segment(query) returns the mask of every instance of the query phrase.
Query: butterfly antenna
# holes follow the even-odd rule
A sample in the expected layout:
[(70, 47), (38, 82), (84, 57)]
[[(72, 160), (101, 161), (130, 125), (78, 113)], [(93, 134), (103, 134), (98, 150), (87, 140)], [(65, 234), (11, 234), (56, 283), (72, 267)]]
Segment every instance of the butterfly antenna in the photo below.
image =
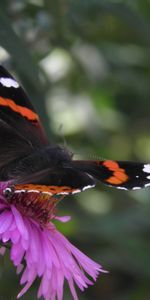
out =
[(59, 128), (59, 132), (63, 142), (64, 147), (67, 148), (68, 144), (67, 146), (67, 143), (64, 132), (63, 125), (64, 124), (60, 124)]
[(97, 155), (89, 154), (84, 155), (82, 152), (82, 154), (80, 153), (74, 153), (74, 155), (77, 155), (83, 157), (82, 159), (92, 160), (96, 161), (94, 160), (99, 161), (105, 160), (105, 159)]

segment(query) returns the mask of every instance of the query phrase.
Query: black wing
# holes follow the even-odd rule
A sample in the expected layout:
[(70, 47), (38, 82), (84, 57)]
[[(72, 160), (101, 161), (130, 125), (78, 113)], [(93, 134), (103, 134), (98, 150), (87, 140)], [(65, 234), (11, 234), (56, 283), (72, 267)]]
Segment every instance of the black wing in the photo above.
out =
[(7, 164), (28, 154), (32, 151), (38, 147), (43, 144), (44, 145), (48, 144), (47, 140), (45, 136), (44, 131), (40, 123), (39, 118), (34, 109), (22, 87), (19, 84), (4, 68), (5, 67), (0, 66), (0, 146), (0, 167)]
[(103, 161), (72, 161), (72, 166), (77, 169), (86, 172), (94, 178), (103, 183), (117, 188), (120, 189), (128, 190), (133, 189), (131, 190), (136, 190), (150, 186), (150, 164), (146, 163), (142, 163), (126, 161), (117, 161), (105, 160)]

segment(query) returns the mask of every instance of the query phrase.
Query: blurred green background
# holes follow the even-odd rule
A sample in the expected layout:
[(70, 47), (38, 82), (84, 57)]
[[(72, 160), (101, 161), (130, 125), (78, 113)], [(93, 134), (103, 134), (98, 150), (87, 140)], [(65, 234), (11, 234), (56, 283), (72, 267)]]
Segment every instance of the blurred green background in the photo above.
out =
[[(150, 161), (150, 0), (76, 0), (72, 1), (58, 0), (9, 0), (0, 2), (0, 62), (20, 80), (27, 91), (43, 122), (50, 141), (54, 143), (66, 144), (75, 157), (88, 159), (103, 158), (123, 160)], [(71, 223), (60, 225), (57, 221), (57, 226), (79, 249), (104, 266), (110, 273), (101, 275), (94, 286), (87, 289), (83, 294), (78, 291), (80, 300), (150, 300), (150, 207), (149, 190), (129, 192), (121, 191), (99, 185), (97, 188), (85, 192), (79, 195), (65, 198), (58, 208), (60, 215), (66, 214), (72, 215)], [(7, 254), (1, 261), (0, 270), (0, 299), (10, 300), (14, 299), (19, 290), (19, 280)], [(37, 283), (22, 299), (36, 299)], [(70, 300), (71, 297), (67, 287), (64, 300)]]

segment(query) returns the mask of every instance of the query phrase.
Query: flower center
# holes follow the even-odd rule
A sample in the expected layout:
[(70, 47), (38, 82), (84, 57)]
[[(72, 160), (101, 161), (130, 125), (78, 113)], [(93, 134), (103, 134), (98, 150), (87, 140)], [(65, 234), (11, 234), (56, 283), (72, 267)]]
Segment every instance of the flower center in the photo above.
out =
[(46, 224), (54, 217), (57, 203), (62, 199), (64, 198), (64, 195), (56, 195), (50, 196), (49, 194), (40, 192), (19, 191), (15, 192), (11, 187), (5, 189), (4, 193), (6, 198), (9, 203), (14, 205), (23, 215), (30, 217), (35, 220), (39, 222), (42, 226)]

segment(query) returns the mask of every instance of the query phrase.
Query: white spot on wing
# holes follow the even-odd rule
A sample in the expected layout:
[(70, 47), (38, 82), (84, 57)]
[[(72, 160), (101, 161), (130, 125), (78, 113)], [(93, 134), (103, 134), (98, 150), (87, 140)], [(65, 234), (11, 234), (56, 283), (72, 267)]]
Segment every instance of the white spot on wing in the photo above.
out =
[(140, 190), (142, 188), (140, 187), (133, 187), (132, 191), (133, 190)]
[(19, 87), (18, 81), (17, 83), (14, 79), (10, 78), (6, 78), (2, 77), (0, 79), (0, 83), (4, 86), (8, 88), (12, 87), (17, 88)]
[(43, 191), (39, 193), (46, 194), (47, 194), (51, 196), (53, 195), (51, 192)]
[(129, 190), (127, 188), (123, 187), (117, 187), (117, 189), (124, 190)]
[(145, 178), (150, 179), (150, 175), (149, 175)]
[(145, 173), (150, 173), (150, 164), (145, 164), (143, 170)]
[(136, 178), (139, 178), (139, 175), (137, 175)]
[(70, 193), (68, 192), (59, 192), (61, 193), (56, 193), (56, 195), (68, 195)]
[(14, 193), (19, 193), (26, 192), (26, 190), (15, 190)]
[(149, 187), (150, 185), (150, 183), (144, 185), (145, 187)]
[(34, 192), (32, 193), (36, 192), (34, 193), (40, 193), (40, 191), (38, 190), (26, 190), (26, 192), (30, 193)]
[(78, 189), (74, 191), (73, 190), (72, 194), (80, 193), (81, 191), (82, 190)]
[(95, 187), (95, 185), (89, 185), (84, 187), (83, 186), (82, 191), (86, 191), (84, 190)]

